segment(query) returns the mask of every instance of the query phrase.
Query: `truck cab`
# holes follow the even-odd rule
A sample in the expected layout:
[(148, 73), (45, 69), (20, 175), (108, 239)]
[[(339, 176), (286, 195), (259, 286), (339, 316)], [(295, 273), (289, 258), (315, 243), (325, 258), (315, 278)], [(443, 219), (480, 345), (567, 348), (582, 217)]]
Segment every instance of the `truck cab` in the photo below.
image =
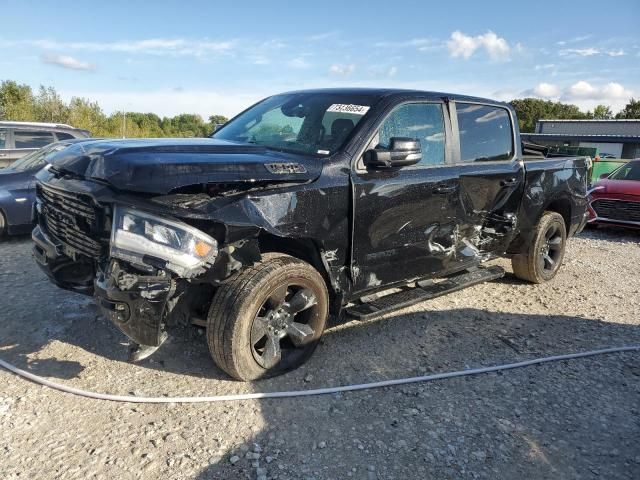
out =
[(523, 156), (515, 114), (508, 104), (472, 97), (432, 92), (379, 89), (331, 89), (292, 92), (270, 97), (245, 110), (206, 139), (96, 141), (65, 149), (38, 178), (37, 225), (33, 233), (35, 258), (51, 280), (62, 288), (94, 296), (104, 313), (133, 341), (132, 359), (142, 359), (160, 346), (175, 324), (190, 323), (206, 327), (208, 343), (215, 363), (235, 379), (252, 380), (285, 372), (307, 360), (317, 345), (329, 317), (364, 319), (503, 275), (503, 269), (482, 265), (498, 255), (511, 257), (515, 275), (538, 284), (552, 279), (560, 268), (567, 239), (581, 229), (586, 221), (587, 157), (529, 158)]

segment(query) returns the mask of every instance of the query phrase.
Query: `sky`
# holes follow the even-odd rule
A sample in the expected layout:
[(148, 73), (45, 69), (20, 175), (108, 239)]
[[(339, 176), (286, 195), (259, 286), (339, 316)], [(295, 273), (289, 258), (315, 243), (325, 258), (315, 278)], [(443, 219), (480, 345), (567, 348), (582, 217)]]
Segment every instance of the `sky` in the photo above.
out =
[(9, 79), (33, 86), (53, 86), (67, 101), (74, 95), (98, 101), (107, 114), (119, 110), (153, 112), (162, 116), (188, 112), (208, 116), (214, 114), (232, 116), (265, 96), (289, 90), (323, 87), (391, 87), (452, 92), (506, 100), (528, 96), (573, 103), (587, 110), (603, 102), (617, 112), (633, 96), (640, 97), (640, 0), (603, 0), (518, 2), (512, 1), (349, 1), (287, 2), (276, 0), (221, 2), (181, 1), (55, 1), (0, 0), (0, 47), (0, 80)]

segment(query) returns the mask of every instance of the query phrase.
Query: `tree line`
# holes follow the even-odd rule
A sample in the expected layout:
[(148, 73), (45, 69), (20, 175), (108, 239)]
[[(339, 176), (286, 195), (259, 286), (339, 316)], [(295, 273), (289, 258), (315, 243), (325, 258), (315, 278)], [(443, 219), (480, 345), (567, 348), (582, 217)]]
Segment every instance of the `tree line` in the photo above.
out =
[[(28, 85), (9, 80), (0, 82), (0, 120), (49, 122), (70, 124), (75, 127), (88, 130), (96, 137), (123, 137), (123, 124), (127, 125), (124, 134), (128, 137), (202, 137), (210, 135), (217, 124), (225, 123), (228, 119), (221, 115), (210, 115), (206, 122), (200, 115), (187, 113), (161, 118), (153, 113), (126, 112), (126, 122), (123, 122), (123, 112), (117, 112), (106, 115), (97, 102), (78, 97), (72, 97), (68, 103), (64, 102), (53, 87), (40, 86), (37, 93)], [(640, 100), (631, 99), (624, 109), (614, 115), (610, 107), (606, 105), (598, 105), (591, 111), (584, 112), (575, 105), (532, 98), (511, 100), (511, 104), (517, 112), (521, 132), (534, 132), (536, 123), (540, 119), (640, 119)]]
[(516, 111), (518, 118), (521, 132), (534, 132), (537, 120), (543, 119), (640, 119), (640, 100), (630, 99), (627, 105), (619, 112), (615, 116), (609, 106), (605, 105), (597, 105), (594, 110), (585, 112), (579, 109), (576, 105), (533, 98), (526, 98), (522, 99), (515, 99), (510, 102)]
[(123, 124), (125, 124), (125, 137), (202, 137), (210, 135), (217, 124), (225, 123), (228, 119), (221, 115), (211, 115), (206, 122), (200, 115), (187, 113), (161, 118), (153, 113), (126, 112), (126, 117), (123, 122), (123, 112), (115, 112), (107, 116), (98, 103), (84, 98), (74, 97), (67, 103), (63, 100), (53, 87), (40, 86), (36, 93), (27, 85), (8, 80), (0, 82), (0, 120), (49, 122), (69, 124), (77, 128), (89, 130), (94, 137), (123, 137)]

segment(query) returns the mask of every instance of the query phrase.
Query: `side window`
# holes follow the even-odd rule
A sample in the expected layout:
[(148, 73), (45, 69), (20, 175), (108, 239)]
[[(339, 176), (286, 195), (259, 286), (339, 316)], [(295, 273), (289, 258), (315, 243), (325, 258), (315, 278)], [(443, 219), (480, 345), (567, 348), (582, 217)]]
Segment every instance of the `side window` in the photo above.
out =
[(508, 112), (505, 108), (482, 105), (462, 103), (456, 103), (457, 118), (460, 135), (460, 148), (461, 162), (508, 160), (511, 159), (514, 153), (512, 127)]
[(71, 135), (72, 134), (61, 132), (56, 132), (55, 134), (57, 138), (58, 141), (73, 139), (75, 138)]
[(390, 138), (395, 137), (407, 137), (417, 139), (421, 142), (422, 158), (419, 166), (444, 164), (445, 158), (445, 135), (442, 105), (435, 103), (413, 103), (402, 105), (393, 110), (384, 121), (379, 130), (379, 146), (383, 148), (389, 148)]
[(4, 149), (7, 148), (6, 145), (6, 136), (7, 138), (6, 130), (0, 130), (0, 149)]
[(51, 132), (41, 131), (14, 130), (14, 141), (16, 149), (24, 148), (25, 149), (40, 148), (54, 142), (55, 140)]

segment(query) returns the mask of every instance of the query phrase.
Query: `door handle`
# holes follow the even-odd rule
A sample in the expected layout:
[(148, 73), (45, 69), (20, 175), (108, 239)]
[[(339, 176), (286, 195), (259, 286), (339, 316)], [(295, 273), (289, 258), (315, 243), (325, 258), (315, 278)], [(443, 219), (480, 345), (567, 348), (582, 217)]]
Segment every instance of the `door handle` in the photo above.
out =
[(444, 185), (439, 185), (434, 188), (433, 192), (437, 194), (446, 194), (455, 192), (458, 188), (456, 186)]
[(517, 178), (509, 178), (511, 179), (501, 180), (500, 182), (500, 186), (503, 187), (509, 187), (517, 185), (519, 183)]

